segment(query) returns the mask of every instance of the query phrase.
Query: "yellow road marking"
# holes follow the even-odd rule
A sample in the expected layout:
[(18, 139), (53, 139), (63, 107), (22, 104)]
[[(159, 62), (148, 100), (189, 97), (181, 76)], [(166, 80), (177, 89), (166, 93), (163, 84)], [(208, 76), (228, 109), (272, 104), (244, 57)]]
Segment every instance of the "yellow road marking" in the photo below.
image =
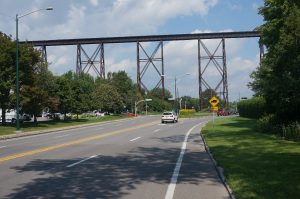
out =
[(71, 141), (61, 144), (55, 145), (48, 147), (41, 148), (25, 152), (12, 155), (1, 158), (0, 159), (0, 163), (10, 160), (32, 155), (40, 153), (49, 151), (60, 148), (78, 144), (85, 142), (110, 136), (133, 130), (150, 126), (157, 123), (157, 120), (156, 122), (152, 122), (147, 124), (141, 125), (134, 127), (127, 128), (114, 131), (108, 133), (90, 137), (85, 138), (73, 141)]

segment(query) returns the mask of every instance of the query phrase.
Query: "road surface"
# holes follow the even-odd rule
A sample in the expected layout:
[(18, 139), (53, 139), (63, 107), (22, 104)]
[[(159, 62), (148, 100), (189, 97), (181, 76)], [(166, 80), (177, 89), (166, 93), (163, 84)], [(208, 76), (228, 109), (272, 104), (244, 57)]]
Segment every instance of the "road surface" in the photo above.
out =
[(205, 150), (199, 133), (200, 129), (209, 119), (202, 118), (180, 120), (174, 124), (161, 124), (159, 116), (149, 116), (127, 120), (117, 121), (69, 130), (33, 136), (0, 141), (0, 198), (95, 198), (166, 199), (206, 199), (224, 199), (229, 197), (214, 168), (213, 164)]

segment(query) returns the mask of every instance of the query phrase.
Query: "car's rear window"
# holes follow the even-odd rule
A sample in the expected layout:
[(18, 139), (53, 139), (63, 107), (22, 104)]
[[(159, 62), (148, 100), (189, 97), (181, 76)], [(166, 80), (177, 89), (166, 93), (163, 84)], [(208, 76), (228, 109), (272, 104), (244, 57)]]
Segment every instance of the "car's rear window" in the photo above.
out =
[(172, 115), (172, 113), (170, 112), (165, 112), (167, 113), (163, 113), (163, 115)]

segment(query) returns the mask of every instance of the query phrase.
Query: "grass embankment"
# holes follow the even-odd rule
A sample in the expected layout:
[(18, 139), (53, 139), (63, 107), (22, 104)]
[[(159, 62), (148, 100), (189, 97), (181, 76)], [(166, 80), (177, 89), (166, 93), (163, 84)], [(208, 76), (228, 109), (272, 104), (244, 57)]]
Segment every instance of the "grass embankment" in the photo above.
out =
[(214, 124), (210, 123), (203, 129), (202, 133), (214, 157), (220, 166), (224, 168), (227, 180), (237, 199), (251, 198), (290, 199), (300, 198), (300, 143), (283, 140), (273, 135), (258, 133), (255, 129), (256, 121), (254, 120), (238, 117), (227, 118), (216, 120)]
[[(96, 117), (76, 119), (67, 120), (65, 121), (61, 120), (53, 121), (55, 120), (47, 121), (42, 121), (37, 123), (37, 125), (31, 122), (26, 122), (22, 124), (21, 123), (21, 128), (22, 132), (36, 131), (40, 130), (44, 130), (54, 128), (58, 128), (72, 126), (78, 125), (95, 123), (99, 122), (115, 120), (119, 119), (126, 118), (125, 116), (103, 116), (105, 117), (96, 118)], [(15, 125), (8, 124), (5, 126), (1, 126), (0, 124), (0, 136), (3, 135), (15, 134), (16, 129)]]
[(180, 113), (179, 117), (182, 118), (188, 118), (201, 117), (210, 116), (213, 114), (209, 112), (196, 112), (194, 113)]

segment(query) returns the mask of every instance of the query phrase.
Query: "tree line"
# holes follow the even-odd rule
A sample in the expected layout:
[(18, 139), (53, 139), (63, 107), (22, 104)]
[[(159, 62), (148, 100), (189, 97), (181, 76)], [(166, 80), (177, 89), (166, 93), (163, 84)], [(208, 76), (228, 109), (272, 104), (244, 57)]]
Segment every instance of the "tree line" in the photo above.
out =
[(288, 139), (300, 140), (300, 127), (299, 123), (300, 119), (300, 1), (292, 0), (265, 0), (264, 5), (258, 11), (264, 18), (265, 23), (256, 29), (262, 34), (260, 41), (266, 48), (266, 52), (259, 67), (251, 74), (252, 81), (249, 85), (255, 93), (255, 97), (246, 101), (242, 101), (239, 105), (240, 113), (243, 116), (258, 118), (258, 127), (260, 131), (265, 132), (275, 133)]

